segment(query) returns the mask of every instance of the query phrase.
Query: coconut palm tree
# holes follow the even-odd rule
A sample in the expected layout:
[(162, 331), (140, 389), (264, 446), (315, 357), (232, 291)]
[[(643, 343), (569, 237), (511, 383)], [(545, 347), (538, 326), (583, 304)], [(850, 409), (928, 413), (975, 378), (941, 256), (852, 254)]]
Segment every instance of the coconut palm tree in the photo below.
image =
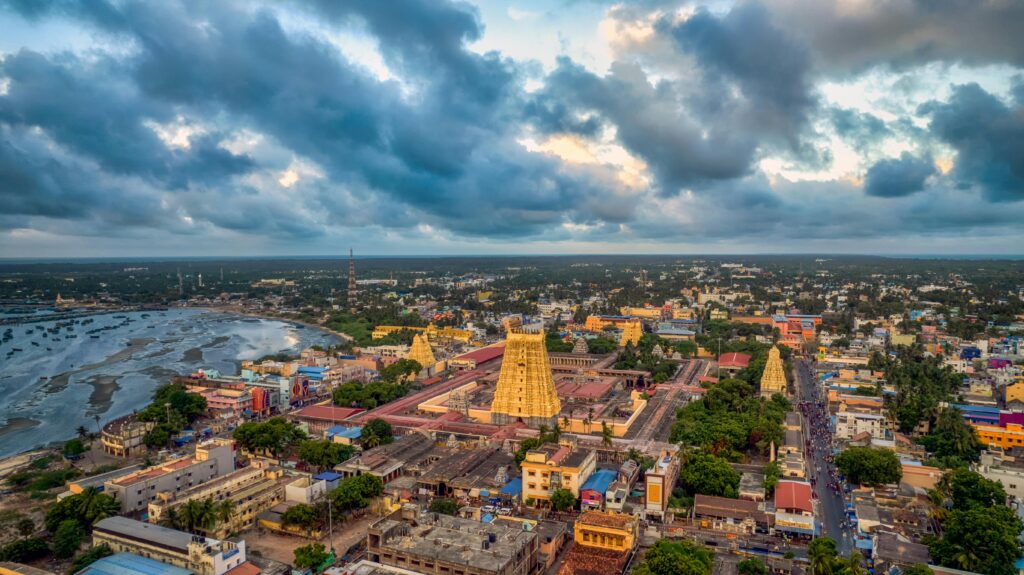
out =
[(613, 430), (605, 421), (601, 421), (601, 438), (602, 444), (606, 447), (611, 447), (613, 443), (613, 436), (614, 438)]
[(808, 548), (808, 558), (810, 563), (811, 573), (814, 575), (833, 575), (835, 559), (837, 554), (835, 541), (827, 537), (821, 537), (812, 541)]
[(863, 557), (860, 551), (857, 550), (853, 550), (848, 558), (843, 563), (844, 571), (844, 575), (867, 575), (867, 571), (863, 564)]
[(158, 522), (159, 525), (170, 528), (175, 529), (181, 528), (181, 519), (179, 515), (177, 507), (171, 507), (161, 518)]
[(102, 519), (116, 515), (120, 512), (120, 505), (110, 496), (104, 493), (95, 487), (87, 487), (80, 495), (79, 504), (80, 516), (90, 525)]
[(225, 499), (215, 504), (215, 512), (216, 522), (219, 524), (229, 526), (233, 516), (235, 508), (234, 502), (230, 499)]
[(84, 446), (88, 440), (88, 449), (87, 453), (91, 464), (95, 465), (91, 447), (90, 434), (85, 426), (79, 426), (76, 431), (78, 437), (82, 442)]

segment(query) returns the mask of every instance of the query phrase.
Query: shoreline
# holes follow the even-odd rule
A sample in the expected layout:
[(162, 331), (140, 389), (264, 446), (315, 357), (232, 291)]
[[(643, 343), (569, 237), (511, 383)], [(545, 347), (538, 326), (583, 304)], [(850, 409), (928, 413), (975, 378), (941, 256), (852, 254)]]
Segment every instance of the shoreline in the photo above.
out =
[(230, 307), (220, 306), (186, 306), (182, 309), (212, 310), (216, 312), (284, 322), (302, 326), (319, 330), (330, 335), (334, 335), (346, 342), (350, 342), (355, 341), (353, 337), (347, 334), (335, 331), (323, 325), (292, 318), (248, 311)]
[[(335, 336), (344, 341), (352, 341), (352, 337), (317, 324), (295, 319), (255, 313), (222, 306), (181, 306), (173, 309), (205, 310), (230, 315), (250, 317), (299, 325), (318, 330), (326, 334)], [(142, 343), (148, 344), (147, 338), (130, 339), (132, 344), (101, 361), (89, 366), (82, 366), (57, 375), (54, 379), (58, 379), (56, 384), (66, 386), (69, 382), (57, 378), (68, 379), (77, 372), (111, 363), (118, 356), (131, 355), (145, 347)], [(27, 448), (19, 452), (0, 457), (0, 469), (7, 467), (12, 461), (31, 453), (59, 450), (65, 442), (77, 436), (71, 430), (65, 438)], [(22, 417), (13, 417), (0, 427), (0, 437), (22, 429), (34, 427), (40, 423), (36, 420)], [(90, 398), (103, 399), (108, 391), (112, 393), (119, 384), (115, 382), (105, 381), (85, 382), (94, 387)], [(130, 310), (110, 310), (103, 313), (118, 313), (144, 311), (140, 309)], [(90, 401), (88, 406), (91, 411), (96, 408)], [(47, 381), (47, 387), (53, 386), (54, 380)]]

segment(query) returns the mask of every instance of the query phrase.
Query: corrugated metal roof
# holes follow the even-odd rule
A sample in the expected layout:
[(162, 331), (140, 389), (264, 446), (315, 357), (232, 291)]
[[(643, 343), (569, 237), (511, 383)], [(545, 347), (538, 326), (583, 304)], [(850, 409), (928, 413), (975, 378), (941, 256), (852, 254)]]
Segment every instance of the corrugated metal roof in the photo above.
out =
[(76, 575), (191, 575), (191, 571), (137, 555), (129, 553), (119, 553), (99, 559), (81, 571)]

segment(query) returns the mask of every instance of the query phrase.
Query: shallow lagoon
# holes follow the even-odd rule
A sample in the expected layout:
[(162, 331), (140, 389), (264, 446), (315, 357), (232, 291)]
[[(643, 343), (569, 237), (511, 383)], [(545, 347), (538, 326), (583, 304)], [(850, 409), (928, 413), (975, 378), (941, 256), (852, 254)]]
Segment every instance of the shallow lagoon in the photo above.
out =
[[(103, 423), (146, 406), (154, 389), (176, 374), (189, 373), (201, 368), (218, 370), (226, 374), (237, 374), (239, 361), (281, 352), (295, 352), (314, 344), (328, 345), (339, 342), (335, 335), (280, 321), (191, 309), (174, 309), (166, 311), (113, 313), (88, 317), (56, 334), (46, 332), (58, 322), (44, 322), (0, 327), (1, 332), (11, 326), (13, 339), (0, 344), (0, 457), (72, 437), (79, 425), (95, 432), (97, 414)], [(9, 354), (16, 347), (23, 351)]]

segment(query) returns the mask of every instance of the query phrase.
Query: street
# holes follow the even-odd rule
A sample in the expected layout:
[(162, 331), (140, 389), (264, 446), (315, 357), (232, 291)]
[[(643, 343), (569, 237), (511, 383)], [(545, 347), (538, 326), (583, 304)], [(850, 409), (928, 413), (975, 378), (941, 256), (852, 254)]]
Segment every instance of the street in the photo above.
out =
[(833, 464), (827, 459), (831, 454), (832, 447), (829, 433), (827, 433), (827, 415), (813, 369), (810, 362), (803, 360), (796, 360), (794, 369), (798, 399), (807, 406), (802, 418), (803, 434), (804, 438), (809, 440), (809, 458), (807, 458), (808, 478), (812, 480), (818, 503), (818, 518), (822, 526), (822, 534), (830, 537), (836, 540), (839, 553), (847, 557), (854, 547), (853, 536), (849, 528), (843, 528), (843, 523), (846, 518), (844, 498), (841, 491), (837, 492), (830, 488), (829, 484), (835, 481), (830, 473)]

